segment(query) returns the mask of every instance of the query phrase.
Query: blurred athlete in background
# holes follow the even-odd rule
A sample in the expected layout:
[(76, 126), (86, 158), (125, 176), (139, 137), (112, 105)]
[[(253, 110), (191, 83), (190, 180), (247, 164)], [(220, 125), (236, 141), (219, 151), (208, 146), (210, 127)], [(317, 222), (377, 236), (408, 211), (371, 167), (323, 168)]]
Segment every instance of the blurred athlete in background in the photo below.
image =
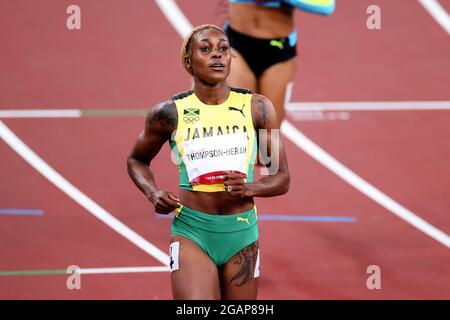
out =
[(229, 82), (231, 86), (246, 88), (266, 96), (275, 106), (278, 118), (278, 127), (285, 116), (284, 105), (288, 88), (294, 77), (296, 66), (296, 53), (297, 34), (294, 21), (294, 9), (298, 8), (304, 11), (328, 16), (333, 13), (335, 6), (335, 0), (229, 0), (228, 20), (225, 24), (225, 30), (231, 43), (233, 60)]

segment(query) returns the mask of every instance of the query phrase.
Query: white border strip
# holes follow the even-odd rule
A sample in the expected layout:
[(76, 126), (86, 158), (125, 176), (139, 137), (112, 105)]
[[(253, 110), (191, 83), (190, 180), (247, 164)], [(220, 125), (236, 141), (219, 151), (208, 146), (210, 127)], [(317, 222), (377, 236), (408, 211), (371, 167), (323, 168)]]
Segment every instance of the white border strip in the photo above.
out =
[(450, 17), (446, 10), (441, 6), (437, 0), (419, 0), (419, 2), (429, 13), (441, 26), (447, 33), (449, 36), (450, 34)]
[(81, 117), (81, 110), (75, 109), (13, 109), (11, 110), (0, 110), (0, 118), (77, 118)]
[(51, 167), (11, 131), (4, 123), (0, 121), (0, 137), (16, 152), (27, 162), (47, 179), (76, 202), (92, 214), (121, 235), (146, 252), (158, 260), (166, 266), (169, 264), (170, 259), (168, 255), (139, 235), (124, 224), (100, 206), (74, 186)]
[(304, 103), (292, 102), (287, 103), (286, 107), (286, 111), (290, 112), (291, 111), (406, 111), (425, 110), (423, 111), (432, 110), (450, 110), (450, 101), (400, 101), (398, 102), (328, 102), (320, 103), (308, 102)]
[[(282, 125), (281, 132), (295, 144), (323, 165), (329, 169), (358, 190), (396, 215), (431, 237), (450, 248), (450, 238), (443, 232), (437, 229), (393, 200), (358, 176), (339, 162), (310, 140), (291, 124), (285, 120)], [(172, 15), (170, 11), (164, 11), (166, 8), (160, 5), (161, 9), (168, 19), (168, 20), (176, 30), (181, 29), (178, 23), (179, 14), (183, 14), (179, 9), (176, 15)], [(177, 6), (173, 0), (164, 0), (164, 2), (170, 2), (172, 6)], [(184, 34), (179, 32), (183, 38)]]
[(352, 186), (383, 207), (405, 221), (437, 241), (441, 243), (448, 248), (450, 248), (450, 237), (445, 233), (430, 224), (370, 184), (357, 175), (338, 161), (299, 131), (298, 129), (287, 121), (284, 121), (281, 127), (281, 132), (296, 145), (324, 166), (333, 172)]
[(170, 268), (167, 266), (157, 266), (155, 267), (132, 267), (110, 268), (80, 268), (78, 273), (81, 274), (111, 274), (132, 273), (139, 273), (162, 272), (169, 272)]

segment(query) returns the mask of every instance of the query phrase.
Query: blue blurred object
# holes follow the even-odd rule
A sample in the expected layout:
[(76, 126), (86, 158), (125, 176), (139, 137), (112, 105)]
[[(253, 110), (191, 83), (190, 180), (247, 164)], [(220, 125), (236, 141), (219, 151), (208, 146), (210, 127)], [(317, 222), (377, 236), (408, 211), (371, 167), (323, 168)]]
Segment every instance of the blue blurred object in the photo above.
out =
[(282, 3), (289, 5), (304, 11), (316, 14), (327, 16), (331, 15), (335, 9), (335, 0), (271, 0), (265, 1), (259, 0), (229, 0), (230, 3), (236, 3), (255, 4), (275, 8), (280, 8)]
[(266, 1), (250, 0), (229, 0), (230, 3), (238, 3), (255, 4), (270, 7), (279, 8), (281, 5), (281, 0), (270, 0)]
[(335, 0), (281, 0), (281, 2), (285, 3), (307, 12), (328, 16), (334, 12), (335, 8)]

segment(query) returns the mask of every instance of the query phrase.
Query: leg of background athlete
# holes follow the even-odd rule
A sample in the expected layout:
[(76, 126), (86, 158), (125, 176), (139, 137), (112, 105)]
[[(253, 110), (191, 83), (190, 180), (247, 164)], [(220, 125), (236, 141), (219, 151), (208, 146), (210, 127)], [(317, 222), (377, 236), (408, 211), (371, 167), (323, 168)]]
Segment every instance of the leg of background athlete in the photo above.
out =
[(171, 272), (171, 278), (173, 298), (177, 300), (203, 300), (220, 299), (220, 283), (217, 268), (210, 258), (194, 241), (179, 235), (175, 235), (171, 237), (171, 243), (179, 241), (179, 269)]
[(243, 249), (236, 254), (222, 266), (220, 267), (219, 271), (221, 283), (222, 297), (223, 300), (256, 300), (258, 289), (258, 278), (254, 278), (254, 274), (258, 250), (258, 243), (257, 241)]
[(253, 91), (257, 91), (257, 82), (255, 76), (248, 65), (245, 60), (235, 49), (231, 48), (232, 59), (231, 68), (230, 74), (228, 78), (228, 82), (230, 86), (235, 87), (245, 88)]
[(267, 97), (272, 102), (275, 107), (280, 124), (285, 117), (285, 100), (286, 90), (289, 83), (292, 82), (295, 74), (296, 66), (296, 59), (295, 58), (273, 65), (264, 71), (259, 80), (259, 93)]

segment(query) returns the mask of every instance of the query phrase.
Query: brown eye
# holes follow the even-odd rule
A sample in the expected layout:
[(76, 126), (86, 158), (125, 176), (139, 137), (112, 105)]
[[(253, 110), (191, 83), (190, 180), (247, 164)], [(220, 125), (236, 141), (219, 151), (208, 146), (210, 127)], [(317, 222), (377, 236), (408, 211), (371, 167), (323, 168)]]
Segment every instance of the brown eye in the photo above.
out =
[(221, 48), (220, 46), (220, 51), (225, 52), (230, 48), (227, 46), (222, 46)]

